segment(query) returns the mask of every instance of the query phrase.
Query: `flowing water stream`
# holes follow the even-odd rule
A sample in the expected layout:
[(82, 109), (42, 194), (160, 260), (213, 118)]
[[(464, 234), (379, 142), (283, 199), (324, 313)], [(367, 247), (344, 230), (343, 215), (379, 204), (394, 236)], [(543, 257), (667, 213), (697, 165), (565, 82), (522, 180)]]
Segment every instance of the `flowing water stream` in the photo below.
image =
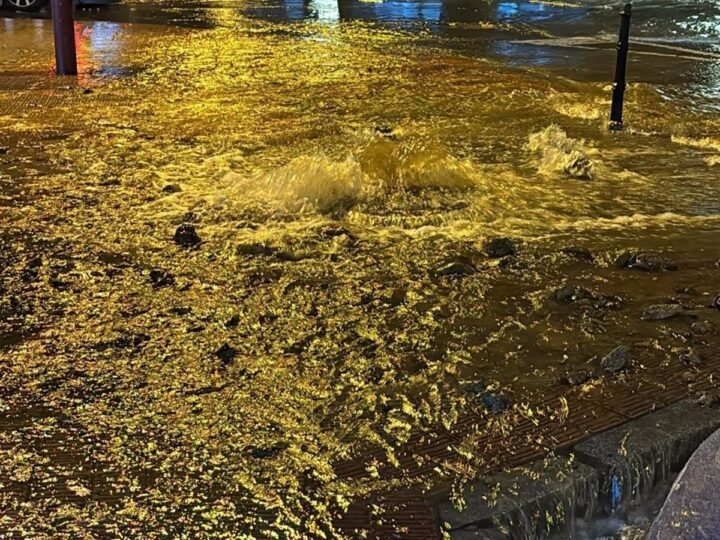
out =
[[(318, 1), (170, 3), (159, 6), (134, 0), (76, 24), (82, 73), (77, 82), (51, 79), (51, 27), (43, 19), (0, 18), (0, 212), (2, 216), (2, 409), (11, 410), (39, 399), (61, 410), (98, 441), (97, 458), (158, 471), (156, 484), (130, 489), (120, 526), (148, 538), (163, 534), (235, 534), (333, 537), (330, 514), (357, 494), (372, 492), (379, 478), (358, 486), (335, 477), (331, 465), (373, 447), (392, 452), (415, 431), (451, 425), (471, 399), (465, 389), (482, 381), (521, 402), (570, 370), (599, 370), (599, 359), (621, 343), (631, 349), (633, 376), (685, 357), (720, 324), (720, 312), (709, 307), (720, 290), (717, 235), (720, 224), (720, 3), (636, 1), (625, 132), (606, 132), (618, 10), (605, 2)], [(657, 252), (662, 272), (639, 271), (616, 262), (623, 252)], [(183, 223), (195, 227), (203, 244), (189, 251), (173, 243), (173, 232)], [(680, 305), (681, 315), (655, 323), (641, 318), (651, 304)], [(41, 509), (22, 509), (37, 539), (60, 525), (37, 517)], [(515, 255), (488, 253), (488, 239), (509, 237)], [(235, 352), (225, 368), (214, 355), (225, 344)], [(91, 519), (91, 511), (73, 509), (72, 524)]]

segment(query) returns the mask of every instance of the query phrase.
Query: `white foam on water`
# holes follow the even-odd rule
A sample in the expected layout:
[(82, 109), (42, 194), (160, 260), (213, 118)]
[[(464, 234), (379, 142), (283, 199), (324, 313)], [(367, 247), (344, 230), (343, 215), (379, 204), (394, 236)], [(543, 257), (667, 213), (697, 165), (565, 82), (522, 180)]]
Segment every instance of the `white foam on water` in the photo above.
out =
[[(372, 129), (351, 132), (342, 148), (328, 154), (306, 147), (298, 158), (279, 157), (259, 171), (242, 148), (199, 160), (182, 159), (182, 164), (166, 166), (156, 172), (158, 190), (169, 183), (178, 183), (183, 192), (163, 195), (144, 208), (147, 217), (172, 219), (175, 224), (187, 211), (195, 213), (207, 236), (234, 238), (250, 224), (263, 230), (286, 231), (292, 236), (307, 236), (309, 229), (340, 219), (375, 237), (400, 234), (422, 237), (436, 234), (461, 239), (490, 234), (501, 234), (526, 239), (539, 239), (575, 232), (647, 230), (675, 226), (705, 227), (720, 222), (713, 209), (660, 204), (637, 195), (647, 188), (650, 176), (604, 164), (597, 149), (581, 140), (570, 137), (560, 126), (554, 124), (529, 135), (526, 144), (516, 146), (525, 159), (517, 163), (484, 163), (458, 157), (445, 145), (423, 133), (409, 130), (379, 133)], [(693, 145), (715, 149), (716, 140), (691, 139)], [(598, 179), (594, 182), (557, 181), (564, 179)], [(615, 160), (626, 150), (612, 148)], [(612, 201), (596, 203), (612, 192)]]
[(335, 161), (323, 156), (301, 156), (257, 179), (256, 189), (261, 196), (268, 196), (280, 202), (288, 211), (298, 213), (315, 212), (325, 213), (353, 206), (364, 194), (364, 179), (360, 164), (351, 156), (341, 161)]
[(591, 218), (575, 219), (571, 221), (558, 222), (555, 227), (558, 231), (563, 230), (602, 230), (625, 229), (643, 229), (653, 227), (687, 224), (685, 225), (708, 223), (714, 223), (720, 221), (720, 215), (687, 215), (669, 212), (654, 214), (634, 213), (634, 214), (603, 218)]
[(569, 102), (565, 99), (556, 99), (554, 102), (553, 108), (559, 113), (567, 117), (585, 120), (598, 120), (604, 117), (607, 106), (606, 104), (574, 102)]
[(472, 197), (471, 191), (484, 188), (483, 166), (454, 156), (444, 144), (399, 132), (381, 134), (372, 129), (352, 133), (345, 154), (335, 155), (307, 152), (282, 164), (258, 170), (249, 163), (242, 148), (203, 159), (183, 160), (182, 164), (169, 164), (152, 172), (158, 191), (170, 185), (177, 185), (181, 190), (168, 192), (143, 206), (142, 214), (150, 220), (166, 219), (176, 223), (190, 212), (207, 237), (230, 240), (240, 235), (261, 236), (266, 231), (295, 238), (303, 238), (327, 222), (339, 219), (364, 226), (370, 234), (382, 236), (389, 229), (401, 230), (438, 222), (451, 222), (459, 217), (447, 208), (458, 198)]
[(592, 179), (595, 171), (595, 165), (589, 157), (591, 151), (583, 141), (570, 138), (565, 131), (558, 126), (554, 124), (544, 130), (530, 135), (527, 146), (528, 150), (537, 156), (536, 166), (539, 172), (544, 175), (556, 175), (560, 173), (573, 178), (584, 179)]
[(676, 135), (672, 135), (671, 139), (673, 143), (691, 147), (701, 150), (706, 150), (719, 153), (717, 154), (704, 157), (704, 161), (710, 168), (720, 164), (720, 139), (708, 137), (702, 138), (695, 138)]
[(454, 158), (443, 145), (423, 142), (418, 140), (397, 141), (374, 135), (359, 137), (359, 144), (343, 159), (333, 159), (323, 155), (309, 155), (297, 157), (285, 165), (254, 176), (248, 176), (232, 172), (226, 174), (222, 182), (226, 186), (225, 197), (236, 198), (239, 203), (252, 199), (263, 205), (274, 205), (291, 214), (319, 213), (324, 214), (348, 210), (362, 201), (382, 200), (399, 192), (430, 190), (466, 190), (478, 185), (478, 174), (472, 163)]
[(720, 139), (711, 138), (709, 137), (701, 139), (674, 135), (671, 138), (673, 143), (679, 144), (696, 148), (720, 152)]
[(356, 146), (353, 153), (361, 164), (363, 171), (368, 176), (368, 189), (388, 193), (407, 190), (438, 189), (459, 190), (469, 189), (477, 185), (479, 178), (475, 167), (471, 162), (454, 157), (446, 146), (438, 142), (410, 137), (406, 139), (400, 135), (399, 141), (372, 133), (364, 132), (358, 136)]

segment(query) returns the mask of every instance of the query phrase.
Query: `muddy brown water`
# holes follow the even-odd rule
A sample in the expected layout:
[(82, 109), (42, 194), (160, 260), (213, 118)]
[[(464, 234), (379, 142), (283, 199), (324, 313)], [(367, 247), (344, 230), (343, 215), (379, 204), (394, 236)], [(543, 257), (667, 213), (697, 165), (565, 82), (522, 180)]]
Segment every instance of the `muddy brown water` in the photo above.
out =
[[(333, 464), (373, 448), (392, 455), (413, 432), (453, 423), (471, 398), (465, 387), (482, 382), (519, 404), (570, 369), (598, 370), (601, 357), (621, 343), (630, 349), (629, 377), (675, 361), (706, 338), (691, 326), (703, 320), (720, 329), (720, 312), (709, 307), (720, 288), (717, 247), (720, 155), (715, 3), (639, 3), (635, 36), (644, 40), (633, 55), (625, 133), (606, 133), (615, 14), (601, 2), (562, 6), (536, 3), (311, 3), (303, 4), (126, 4), (90, 17), (76, 25), (82, 74), (77, 81), (52, 78), (51, 28), (46, 20), (20, 17), (0, 19), (0, 213), (2, 217), (2, 410), (17, 411), (38, 401), (57, 409), (93, 436), (97, 456), (126, 471), (156, 469), (158, 478), (126, 499), (115, 524), (142, 535), (189, 534), (316, 535), (331, 529), (332, 515), (353, 497), (379, 489), (381, 478), (357, 486), (333, 477)], [(62, 509), (22, 508), (30, 535), (68, 534), (92, 515), (92, 507), (75, 505), (68, 526)], [(19, 478), (43, 464), (28, 442), (55, 428), (41, 423), (24, 438), (6, 434), (4, 474)], [(614, 266), (614, 260), (625, 250), (658, 252), (679, 269), (653, 273)], [(491, 237), (511, 237), (517, 253), (506, 259), (487, 258), (482, 244)], [(194, 250), (174, 244), (173, 232), (183, 222), (195, 225), (203, 243)], [(668, 321), (642, 321), (648, 305), (682, 304), (682, 314)], [(438, 278), (435, 270), (452, 261), (472, 267), (471, 276)], [(567, 286), (583, 287), (585, 297), (558, 303), (552, 294)], [(170, 272), (174, 279), (153, 288), (151, 270)], [(226, 367), (215, 354), (225, 343), (236, 353)], [(561, 252), (572, 245), (589, 249), (593, 258)], [(243, 508), (217, 494), (224, 491), (247, 503)], [(250, 508), (279, 513), (281, 521), (268, 523), (264, 513)], [(9, 459), (22, 446), (22, 459)]]

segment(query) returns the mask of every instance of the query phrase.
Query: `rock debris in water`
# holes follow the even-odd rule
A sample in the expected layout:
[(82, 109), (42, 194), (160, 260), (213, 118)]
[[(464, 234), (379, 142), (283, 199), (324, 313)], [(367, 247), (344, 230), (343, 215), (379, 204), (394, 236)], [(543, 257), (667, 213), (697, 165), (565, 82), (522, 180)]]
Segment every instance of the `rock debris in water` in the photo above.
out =
[(169, 194), (174, 194), (182, 192), (182, 188), (177, 184), (166, 184), (162, 189), (163, 192)]
[(433, 270), (432, 274), (437, 277), (462, 277), (471, 275), (476, 273), (477, 271), (470, 261), (464, 260), (457, 260), (442, 264)]
[(616, 373), (623, 370), (627, 366), (629, 359), (629, 352), (626, 346), (619, 346), (613, 350), (601, 359), (601, 367), (607, 372), (612, 373)]
[(175, 284), (175, 276), (165, 270), (151, 270), (149, 275), (149, 279), (151, 283), (154, 288), (159, 288), (171, 286)]
[(695, 349), (691, 349), (681, 355), (681, 361), (689, 367), (695, 367), (699, 366), (703, 363), (702, 358), (699, 352)]
[[(22, 429), (0, 430), (0, 482), (9, 485), (51, 485), (76, 494), (83, 503), (42, 500), (26, 505), (14, 490), (0, 491), (0, 508), (16, 511), (24, 538), (79, 538), (87, 531), (152, 540), (171, 538), (348, 538), (336, 528), (336, 519), (356, 499), (399, 487), (468, 480), (487, 470), (485, 440), (493, 439), (508, 456), (518, 451), (515, 426), (568, 415), (536, 406), (563, 371), (582, 370), (633, 331), (643, 361), (628, 376), (644, 377), (643, 366), (667, 360), (667, 350), (688, 352), (688, 321), (680, 316), (660, 325), (641, 322), (637, 313), (691, 281), (701, 289), (705, 335), (713, 336), (720, 314), (707, 306), (720, 288), (715, 249), (717, 221), (708, 202), (720, 199), (709, 148), (690, 145), (719, 136), (718, 115), (686, 110), (645, 82), (634, 85), (627, 98), (635, 132), (621, 141), (599, 134), (597, 119), (605, 116), (607, 93), (602, 85), (512, 68), (445, 47), (452, 38), (350, 20), (334, 25), (312, 20), (268, 22), (235, 9), (212, 9), (213, 27), (76, 23), (86, 72), (76, 84), (47, 78), (51, 24), (15, 18), (0, 36), (3, 69), (22, 74), (23, 88), (0, 92), (0, 212), (0, 411), (18, 415)], [(469, 409), (478, 417), (477, 430), (457, 443), (466, 460), (426, 463), (429, 477), (406, 476), (402, 456), (407, 441), (455, 428)], [(119, 494), (117, 504), (88, 493), (87, 481), (65, 483), (51, 457), (38, 451), (50, 440), (69, 450), (77, 444), (83, 469), (102, 472), (94, 493)], [(337, 475), (338, 464), (367, 452), (379, 457), (360, 481)], [(681, 263), (675, 276), (664, 256), (642, 256), (630, 245), (671, 255)], [(548, 302), (548, 293), (566, 282), (578, 286), (561, 294), (568, 306)], [(667, 168), (676, 152), (683, 151), (683, 176)], [(467, 381), (493, 380), (475, 395), (464, 391)], [(626, 353), (603, 363), (614, 372), (627, 362)], [(620, 250), (631, 251), (619, 270), (611, 263)], [(586, 384), (588, 372), (568, 376), (568, 384)], [(547, 451), (548, 438), (521, 443)], [(43, 105), (5, 115), (27, 101)], [(54, 414), (35, 416), (39, 404)], [(593, 386), (613, 377), (598, 373)], [(672, 136), (690, 131), (684, 142)]]
[(595, 294), (585, 287), (574, 285), (567, 285), (555, 290), (551, 295), (551, 298), (556, 301), (562, 303), (571, 303), (580, 300), (592, 300), (596, 298)]
[(646, 308), (643, 312), (642, 319), (646, 321), (662, 321), (676, 317), (683, 313), (683, 307), (678, 304), (662, 304), (660, 305), (653, 305)]
[(488, 257), (493, 258), (505, 258), (503, 257), (514, 255), (516, 251), (513, 242), (508, 238), (493, 238), (486, 240), (483, 244), (483, 250)]
[(645, 252), (624, 252), (616, 258), (615, 265), (620, 268), (628, 268), (648, 272), (652, 272), (673, 271), (678, 270), (677, 264), (672, 260), (657, 253)]
[(227, 343), (225, 343), (215, 352), (215, 356), (217, 356), (225, 366), (226, 366), (232, 363), (236, 357), (238, 353), (238, 351)]
[(569, 246), (561, 249), (561, 252), (570, 257), (576, 258), (576, 259), (591, 263), (595, 260), (594, 256), (590, 250), (586, 248), (578, 246)]
[(561, 378), (561, 382), (562, 382), (570, 386), (579, 386), (589, 381), (594, 377), (594, 373), (590, 370), (586, 369), (581, 369), (579, 370), (575, 370), (569, 371)]
[(191, 248), (196, 247), (201, 244), (201, 239), (193, 225), (192, 225), (186, 223), (179, 226), (174, 233), (174, 241), (179, 245), (186, 248)]
[(691, 332), (701, 335), (707, 335), (711, 334), (715, 332), (715, 326), (708, 321), (699, 321), (692, 323), (691, 328)]

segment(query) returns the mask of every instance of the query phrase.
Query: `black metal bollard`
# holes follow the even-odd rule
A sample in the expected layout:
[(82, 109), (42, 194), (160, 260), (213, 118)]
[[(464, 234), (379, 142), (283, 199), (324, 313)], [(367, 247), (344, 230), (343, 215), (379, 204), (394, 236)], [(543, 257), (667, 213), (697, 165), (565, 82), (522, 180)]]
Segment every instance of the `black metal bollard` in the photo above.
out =
[(617, 48), (618, 52), (616, 67), (615, 79), (613, 85), (613, 94), (611, 114), (609, 129), (612, 131), (619, 131), (623, 129), (623, 118), (624, 98), (626, 87), (626, 78), (627, 62), (629, 47), (630, 26), (632, 13), (632, 4), (627, 2), (621, 15), (622, 18), (618, 44)]
[(56, 73), (59, 75), (77, 75), (77, 64), (76, 49), (74, 29), (74, 4), (73, 0), (51, 0), (54, 33), (56, 66)]

